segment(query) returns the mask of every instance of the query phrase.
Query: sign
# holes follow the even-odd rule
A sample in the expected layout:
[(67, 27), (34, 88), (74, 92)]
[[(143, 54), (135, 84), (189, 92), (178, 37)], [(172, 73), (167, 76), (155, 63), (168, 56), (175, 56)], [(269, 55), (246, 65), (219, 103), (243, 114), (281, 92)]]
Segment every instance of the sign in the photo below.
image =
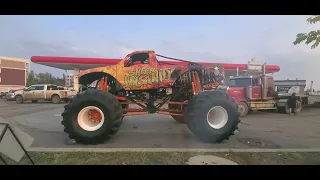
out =
[(291, 86), (283, 87), (284, 86), (280, 87), (278, 86), (277, 88), (278, 92), (288, 92), (291, 88)]
[(158, 83), (163, 82), (168, 80), (171, 78), (171, 74), (172, 74), (175, 68), (163, 68), (159, 69), (159, 73), (156, 68), (143, 68), (141, 69), (136, 69), (129, 71), (129, 72), (124, 78), (124, 83), (126, 87), (133, 88), (138, 88), (148, 85), (146, 86), (150, 85), (160, 82)]
[[(9, 129), (7, 129), (0, 144), (0, 152), (17, 162), (19, 162), (22, 158), (25, 153), (24, 152), (15, 138)], [(26, 150), (31, 146), (34, 141), (34, 138), (29, 135), (18, 128), (14, 126), (6, 120), (0, 117), (0, 123), (5, 123), (10, 125), (10, 127), (13, 131), (16, 136), (20, 141), (22, 145)], [(5, 125), (0, 125), (0, 134), (2, 133), (5, 127)]]
[(248, 60), (247, 68), (248, 70), (255, 71), (262, 71), (263, 65), (258, 61), (254, 59), (256, 58), (251, 59), (249, 62)]

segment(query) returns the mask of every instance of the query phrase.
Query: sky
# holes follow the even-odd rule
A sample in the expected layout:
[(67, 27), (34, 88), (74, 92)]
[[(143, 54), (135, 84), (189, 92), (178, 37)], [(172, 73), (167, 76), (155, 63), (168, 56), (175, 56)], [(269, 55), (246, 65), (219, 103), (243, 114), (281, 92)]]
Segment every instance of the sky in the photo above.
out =
[[(307, 16), (262, 16), (218, 15), (204, 16), (197, 15), (189, 16), (123, 16), (81, 16), (0, 16), (0, 56), (5, 56), (28, 59), (32, 56), (57, 56), (90, 57), (122, 58), (134, 50), (155, 50), (157, 54), (193, 61), (236, 63), (246, 63), (253, 58), (263, 63), (279, 65), (281, 70), (273, 75), (278, 79), (304, 79), (309, 82), (313, 79), (315, 87), (320, 89), (320, 78), (318, 74), (320, 62), (320, 48), (311, 50), (309, 46), (302, 44), (295, 47), (292, 43), (295, 39), (296, 34), (316, 29), (320, 29), (320, 25), (309, 25), (306, 21)], [(49, 72), (60, 77), (65, 71), (32, 63), (30, 68), (36, 72)]]

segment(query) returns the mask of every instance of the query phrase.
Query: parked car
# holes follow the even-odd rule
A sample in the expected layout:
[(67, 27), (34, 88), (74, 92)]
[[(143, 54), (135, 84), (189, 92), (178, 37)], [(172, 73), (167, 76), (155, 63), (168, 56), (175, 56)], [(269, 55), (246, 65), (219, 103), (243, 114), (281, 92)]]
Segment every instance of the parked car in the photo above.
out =
[(6, 97), (8, 93), (9, 92), (1, 92), (0, 95), (0, 99), (6, 99)]
[(6, 96), (7, 101), (15, 101), (15, 92), (19, 90), (10, 89), (12, 90), (9, 90), (9, 91)]
[(23, 103), (25, 101), (30, 101), (37, 104), (38, 100), (46, 100), (51, 101), (56, 104), (60, 103), (62, 101), (68, 102), (71, 98), (69, 93), (72, 93), (68, 90), (59, 90), (58, 86), (51, 84), (39, 84), (37, 85), (33, 85), (29, 87), (19, 91), (16, 91), (14, 94), (15, 101), (19, 104)]

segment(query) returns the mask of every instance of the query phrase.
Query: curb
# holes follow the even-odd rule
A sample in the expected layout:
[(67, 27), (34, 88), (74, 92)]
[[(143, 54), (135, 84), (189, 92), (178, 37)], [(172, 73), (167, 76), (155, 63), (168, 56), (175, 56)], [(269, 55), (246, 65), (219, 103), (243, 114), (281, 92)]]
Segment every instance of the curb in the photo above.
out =
[(320, 148), (300, 149), (197, 149), (175, 148), (48, 148), (36, 147), (32, 147), (27, 150), (30, 152), (214, 152), (254, 152), (258, 153), (275, 152), (320, 152)]

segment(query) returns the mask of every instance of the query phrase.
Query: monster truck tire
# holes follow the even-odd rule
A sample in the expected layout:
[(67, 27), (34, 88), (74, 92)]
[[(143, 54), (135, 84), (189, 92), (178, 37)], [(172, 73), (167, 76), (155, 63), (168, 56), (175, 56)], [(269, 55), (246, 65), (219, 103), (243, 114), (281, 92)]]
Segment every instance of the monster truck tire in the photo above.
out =
[(24, 101), (22, 96), (21, 95), (17, 95), (15, 98), (16, 103), (18, 104), (22, 104)]
[[(86, 144), (97, 144), (105, 142), (118, 132), (122, 123), (123, 119), (123, 111), (121, 105), (114, 95), (103, 91), (91, 89), (78, 94), (77, 94), (75, 98), (70, 101), (69, 104), (65, 105), (65, 110), (62, 114), (63, 119), (61, 123), (64, 127), (64, 131), (68, 134), (70, 139), (74, 139), (77, 143)], [(90, 129), (85, 129), (82, 127), (86, 127), (81, 119), (82, 110), (89, 108), (94, 108), (99, 112), (101, 116), (101, 120), (96, 127), (94, 126)]]
[(240, 117), (243, 117), (247, 115), (249, 111), (249, 107), (248, 107), (247, 103), (243, 102), (240, 102), (238, 105), (238, 110)]
[(226, 139), (229, 139), (230, 136), (234, 134), (238, 127), (239, 121), (240, 123), (239, 116), (237, 106), (233, 99), (225, 93), (218, 91), (206, 91), (194, 96), (189, 100), (186, 113), (186, 122), (188, 127), (193, 134), (199, 139), (205, 142), (217, 143), (221, 142)]
[[(177, 116), (171, 115), (173, 119), (177, 122), (181, 124), (186, 124), (185, 117), (186, 116)], [(168, 104), (168, 108), (171, 109), (176, 109), (180, 108), (180, 105), (174, 104)]]

